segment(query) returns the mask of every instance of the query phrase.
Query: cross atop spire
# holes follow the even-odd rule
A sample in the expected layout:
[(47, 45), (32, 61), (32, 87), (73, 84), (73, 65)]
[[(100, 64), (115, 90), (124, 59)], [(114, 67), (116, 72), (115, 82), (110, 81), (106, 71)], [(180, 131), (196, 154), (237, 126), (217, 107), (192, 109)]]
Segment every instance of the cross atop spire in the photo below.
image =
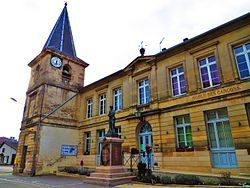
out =
[(67, 6), (67, 2), (65, 2), (65, 5), (58, 19), (49, 36), (43, 48), (43, 50), (47, 48), (49, 48), (58, 51), (63, 54), (68, 55), (74, 58), (77, 58), (74, 44), (73, 37), (72, 33), (69, 19), (68, 15)]

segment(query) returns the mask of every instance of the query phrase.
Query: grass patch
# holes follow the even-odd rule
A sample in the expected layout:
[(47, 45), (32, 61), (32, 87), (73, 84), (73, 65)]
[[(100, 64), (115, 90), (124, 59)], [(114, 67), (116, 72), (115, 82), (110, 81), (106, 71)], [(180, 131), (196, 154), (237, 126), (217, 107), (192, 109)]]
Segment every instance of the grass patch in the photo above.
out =
[(11, 174), (13, 173), (11, 172), (0, 172), (0, 175)]

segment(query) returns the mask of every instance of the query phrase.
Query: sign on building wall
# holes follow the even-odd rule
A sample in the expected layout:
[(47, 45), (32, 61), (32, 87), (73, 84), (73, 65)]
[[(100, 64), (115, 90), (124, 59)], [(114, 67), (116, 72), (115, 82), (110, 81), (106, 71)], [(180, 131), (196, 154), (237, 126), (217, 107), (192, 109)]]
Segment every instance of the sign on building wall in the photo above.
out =
[(62, 145), (61, 148), (61, 155), (66, 156), (76, 156), (77, 154), (77, 146), (75, 145)]

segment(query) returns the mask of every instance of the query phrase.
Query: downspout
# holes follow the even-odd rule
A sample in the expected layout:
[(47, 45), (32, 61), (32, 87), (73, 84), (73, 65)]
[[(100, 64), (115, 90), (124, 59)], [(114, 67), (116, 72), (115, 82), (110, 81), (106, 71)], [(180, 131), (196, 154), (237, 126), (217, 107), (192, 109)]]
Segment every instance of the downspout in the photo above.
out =
[(35, 142), (34, 151), (32, 163), (31, 173), (30, 176), (35, 176), (36, 166), (36, 156), (38, 148), (38, 143), (40, 135), (40, 130), (42, 119), (42, 112), (44, 100), (45, 88), (45, 84), (43, 85), (42, 96), (42, 101), (40, 107), (40, 111), (39, 120), (37, 125), (37, 129), (35, 137)]

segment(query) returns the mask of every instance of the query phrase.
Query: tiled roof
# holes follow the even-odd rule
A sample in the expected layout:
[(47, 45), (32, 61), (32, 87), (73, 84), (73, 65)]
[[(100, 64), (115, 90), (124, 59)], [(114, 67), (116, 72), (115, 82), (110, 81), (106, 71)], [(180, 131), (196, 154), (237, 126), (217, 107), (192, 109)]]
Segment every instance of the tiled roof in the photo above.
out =
[(67, 7), (67, 3), (65, 3), (65, 5), (57, 21), (48, 38), (43, 48), (43, 50), (47, 48), (49, 48), (57, 51), (66, 55), (70, 56), (74, 58), (77, 58), (74, 44), (71, 28), (68, 15)]
[(7, 140), (9, 139), (5, 137), (0, 137), (0, 145), (3, 145), (1, 144)]
[(16, 140), (7, 138), (5, 137), (0, 137), (0, 149), (4, 143), (5, 144), (12, 148), (16, 150), (18, 145), (18, 142)]

